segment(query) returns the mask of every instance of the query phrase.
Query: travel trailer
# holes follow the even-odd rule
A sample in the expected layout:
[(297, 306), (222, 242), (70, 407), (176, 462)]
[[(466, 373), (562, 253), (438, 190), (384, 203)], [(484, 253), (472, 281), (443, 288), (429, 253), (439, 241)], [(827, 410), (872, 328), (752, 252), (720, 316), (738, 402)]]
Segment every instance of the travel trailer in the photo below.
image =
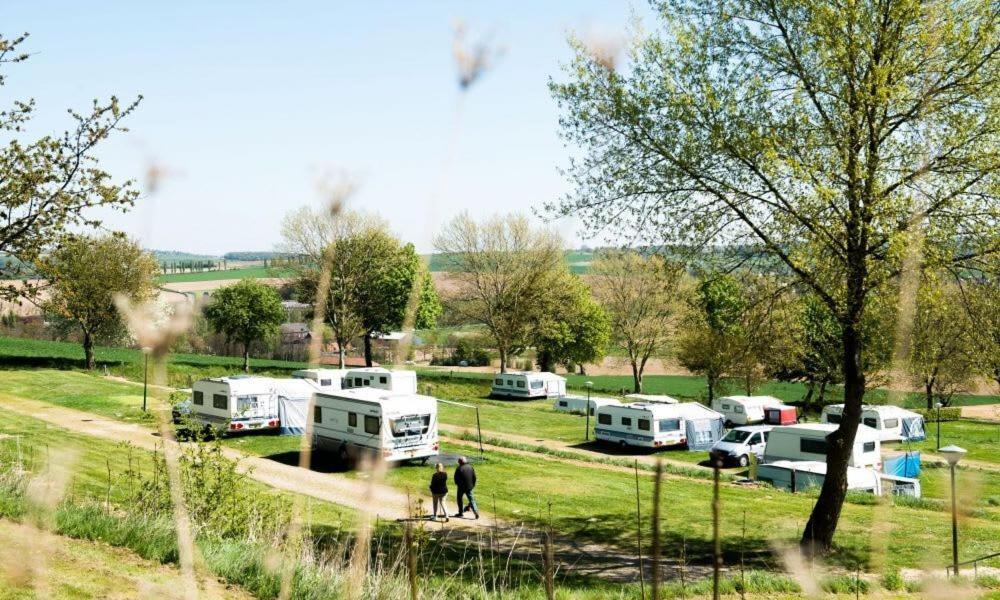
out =
[(322, 389), (337, 390), (342, 389), (343, 379), (349, 371), (345, 369), (303, 369), (292, 373), (292, 378), (307, 379), (313, 381)]
[(782, 401), (776, 398), (768, 396), (728, 396), (713, 399), (711, 408), (724, 415), (727, 425), (746, 425), (762, 423), (765, 417), (764, 408), (782, 406)]
[(635, 393), (625, 395), (625, 400), (632, 402), (662, 403), (667, 404), (676, 404), (680, 402), (676, 399), (666, 395), (640, 394)]
[(304, 379), (280, 379), (239, 375), (230, 377), (201, 379), (193, 384), (190, 406), (190, 415), (193, 420), (205, 426), (229, 433), (281, 429), (283, 433), (300, 433), (305, 424), (306, 407), (312, 396), (319, 388), (311, 381)]
[(314, 410), (313, 439), (316, 447), (334, 451), (344, 462), (366, 452), (390, 462), (427, 459), (438, 454), (439, 445), (438, 438), (437, 403), (435, 398), (409, 393), (402, 393), (369, 387), (321, 392), (316, 393)]
[(342, 389), (348, 389), (364, 387), (371, 387), (403, 394), (417, 394), (417, 376), (414, 371), (400, 370), (390, 370), (380, 367), (363, 368), (347, 370), (344, 377)]
[(567, 412), (575, 414), (585, 415), (589, 403), (589, 412), (593, 417), (599, 407), (611, 404), (621, 404), (619, 400), (611, 398), (601, 397), (593, 397), (589, 398), (578, 396), (563, 396), (556, 399), (553, 405), (554, 410), (562, 412)]
[[(758, 480), (769, 483), (777, 488), (793, 492), (799, 492), (810, 488), (821, 487), (825, 478), (827, 467), (825, 461), (778, 461), (773, 463), (763, 464), (758, 467)], [(847, 490), (863, 491), (879, 495), (892, 494), (921, 498), (921, 487), (919, 479), (887, 474), (872, 468), (847, 467)]]
[[(771, 463), (779, 461), (819, 461), (825, 463), (827, 452), (827, 436), (837, 429), (837, 425), (825, 423), (807, 423), (774, 427), (770, 432), (764, 454), (764, 463)], [(851, 455), (848, 465), (854, 467), (881, 467), (880, 443), (878, 432), (864, 425), (859, 425)]]
[(520, 372), (495, 373), (491, 390), (491, 395), (500, 398), (534, 399), (545, 398), (554, 398), (566, 395), (566, 378), (547, 372), (524, 371)]
[(765, 416), (764, 423), (770, 425), (788, 425), (798, 423), (797, 407), (786, 405), (781, 405), (764, 408), (764, 412)]
[(664, 404), (640, 402), (620, 405), (610, 404), (597, 408), (596, 439), (624, 446), (634, 446), (656, 448), (686, 444), (690, 450), (706, 449), (721, 437), (723, 429), (723, 420), (721, 415), (697, 403)]
[(709, 452), (710, 457), (724, 464), (735, 464), (742, 467), (748, 466), (751, 455), (755, 455), (758, 461), (762, 460), (769, 433), (772, 427), (767, 425), (755, 425), (734, 428), (712, 446)]
[[(878, 431), (881, 441), (920, 441), (926, 438), (923, 418), (920, 414), (892, 405), (867, 405), (862, 407), (861, 423)], [(837, 424), (841, 422), (844, 405), (840, 404), (824, 406), (821, 416), (821, 422)]]

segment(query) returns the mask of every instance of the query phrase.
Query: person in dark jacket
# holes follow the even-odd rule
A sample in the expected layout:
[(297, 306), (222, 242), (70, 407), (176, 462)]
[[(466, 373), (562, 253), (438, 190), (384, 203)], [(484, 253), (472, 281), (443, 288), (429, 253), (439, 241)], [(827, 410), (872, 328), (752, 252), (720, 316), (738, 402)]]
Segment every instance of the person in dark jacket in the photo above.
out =
[(436, 520), (438, 517), (438, 510), (440, 506), (441, 515), (447, 523), (449, 519), (446, 509), (444, 500), (448, 492), (447, 482), (448, 478), (443, 464), (437, 463), (435, 466), (435, 471), (431, 478), (430, 487), (430, 491), (432, 495), (433, 509), (432, 519)]
[[(468, 462), (467, 458), (463, 456), (459, 458), (457, 467), (454, 474), (454, 481), (457, 488), (457, 496), (458, 512), (455, 516), (461, 518), (466, 510), (471, 509), (474, 514), (476, 519), (479, 519), (479, 515), (473, 492), (476, 482), (476, 474), (474, 468)], [(468, 501), (468, 506), (463, 506), (463, 500), (467, 497)]]

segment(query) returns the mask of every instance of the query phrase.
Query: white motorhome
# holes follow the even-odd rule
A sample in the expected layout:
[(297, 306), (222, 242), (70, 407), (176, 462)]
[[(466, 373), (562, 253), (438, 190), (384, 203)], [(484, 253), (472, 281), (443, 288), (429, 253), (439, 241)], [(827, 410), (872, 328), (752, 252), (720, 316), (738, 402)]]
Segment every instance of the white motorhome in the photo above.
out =
[(641, 394), (635, 393), (625, 395), (625, 399), (631, 402), (661, 403), (668, 404), (679, 404), (678, 400), (667, 395)]
[[(777, 488), (793, 492), (803, 491), (809, 488), (822, 487), (827, 470), (827, 463), (819, 461), (779, 461), (758, 466), (758, 480), (769, 483)], [(889, 475), (872, 468), (847, 467), (847, 489), (872, 493), (878, 495), (895, 494), (921, 498), (921, 487), (919, 479)]]
[(390, 370), (380, 367), (372, 367), (347, 370), (344, 376), (342, 389), (348, 389), (366, 387), (371, 387), (403, 394), (417, 394), (417, 376), (414, 371), (402, 370)]
[[(867, 405), (862, 407), (861, 423), (878, 431), (881, 441), (919, 441), (925, 439), (924, 419), (920, 414), (892, 405)], [(821, 422), (837, 424), (841, 422), (844, 407), (843, 403), (824, 406), (821, 416)]]
[(628, 445), (655, 448), (686, 444), (689, 449), (707, 449), (721, 437), (723, 429), (722, 416), (697, 402), (675, 404), (653, 403), (634, 403), (617, 405), (609, 404), (597, 409), (596, 439), (616, 443), (623, 447)]
[[(770, 432), (764, 453), (764, 463), (771, 463), (779, 461), (819, 461), (825, 463), (827, 454), (827, 437), (839, 427), (837, 425), (824, 423), (806, 423), (800, 424), (774, 427)], [(859, 425), (851, 455), (848, 464), (853, 467), (868, 467), (881, 468), (880, 442), (878, 432), (864, 425)]]
[(292, 373), (292, 378), (307, 379), (313, 381), (322, 389), (338, 390), (343, 388), (343, 379), (349, 371), (346, 369), (303, 369)]
[(425, 461), (439, 452), (437, 404), (436, 398), (408, 393), (401, 393), (369, 387), (335, 391), (321, 391), (316, 394), (314, 411), (313, 438), (315, 446), (336, 452), (343, 461), (362, 452), (369, 452), (388, 462), (421, 459)]
[(553, 398), (566, 395), (566, 378), (547, 372), (522, 371), (524, 372), (513, 371), (515, 372), (495, 373), (491, 389), (491, 395), (495, 397), (526, 399)]
[(231, 433), (282, 428), (287, 433), (299, 433), (304, 425), (305, 407), (318, 388), (313, 382), (303, 379), (277, 379), (265, 377), (235, 376), (203, 379), (193, 383), (190, 410), (191, 419), (203, 425)]
[(728, 396), (713, 399), (711, 408), (723, 414), (727, 423), (733, 425), (746, 425), (762, 423), (765, 417), (764, 408), (783, 406), (782, 400), (769, 396)]
[(589, 412), (591, 416), (595, 415), (596, 411), (599, 407), (612, 404), (616, 405), (621, 404), (619, 400), (613, 398), (599, 397), (594, 397), (588, 398), (580, 396), (563, 396), (556, 399), (553, 405), (554, 410), (562, 412), (567, 412), (575, 414), (585, 415), (589, 404)]

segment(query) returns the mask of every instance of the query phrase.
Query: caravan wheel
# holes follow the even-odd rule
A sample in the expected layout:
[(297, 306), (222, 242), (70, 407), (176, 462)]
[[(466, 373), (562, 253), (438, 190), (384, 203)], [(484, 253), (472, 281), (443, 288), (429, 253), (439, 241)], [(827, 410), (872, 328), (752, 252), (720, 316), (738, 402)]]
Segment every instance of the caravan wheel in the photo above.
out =
[(341, 463), (345, 465), (348, 464), (349, 458), (349, 454), (348, 450), (346, 446), (342, 444), (338, 451), (338, 458)]
[(619, 447), (624, 450), (625, 449), (627, 448), (627, 444), (625, 440), (620, 440), (619, 443)]

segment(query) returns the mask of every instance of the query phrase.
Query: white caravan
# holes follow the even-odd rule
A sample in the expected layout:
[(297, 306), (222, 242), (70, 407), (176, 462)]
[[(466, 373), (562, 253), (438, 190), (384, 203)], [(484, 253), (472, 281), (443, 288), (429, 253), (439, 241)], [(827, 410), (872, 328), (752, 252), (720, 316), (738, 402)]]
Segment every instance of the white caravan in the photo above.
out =
[(321, 389), (336, 390), (342, 389), (343, 379), (349, 371), (345, 369), (303, 369), (292, 373), (293, 378), (313, 380)]
[(687, 442), (684, 419), (674, 408), (678, 405), (643, 403), (631, 403), (629, 404), (608, 404), (597, 408), (597, 423), (595, 427), (595, 439), (617, 444), (623, 447), (631, 445), (640, 447), (655, 448), (682, 445)]
[(611, 398), (601, 397), (591, 397), (588, 401), (588, 398), (580, 396), (563, 396), (556, 399), (553, 405), (554, 410), (561, 412), (568, 412), (574, 414), (585, 415), (589, 403), (589, 412), (592, 416), (596, 414), (596, 410), (601, 407), (607, 405), (617, 405), (621, 404), (619, 400)]
[(432, 397), (368, 387), (318, 392), (315, 398), (313, 440), (316, 446), (333, 451), (344, 461), (363, 452), (370, 452), (388, 462), (421, 459), (425, 461), (439, 452), (438, 436), (437, 401)]
[(305, 407), (318, 388), (313, 382), (302, 379), (277, 379), (265, 377), (234, 376), (229, 377), (201, 379), (193, 384), (190, 411), (192, 419), (203, 425), (231, 433), (282, 428), (287, 433), (301, 432), (304, 425)]
[(665, 395), (641, 394), (635, 393), (625, 395), (625, 399), (631, 402), (661, 403), (666, 404), (679, 404), (678, 400), (672, 397)]
[[(807, 423), (774, 427), (769, 435), (764, 454), (764, 463), (771, 463), (779, 461), (819, 461), (825, 463), (827, 454), (827, 436), (837, 429), (838, 425), (822, 423)], [(880, 442), (878, 432), (864, 425), (859, 425), (848, 466), (881, 468)]]
[[(827, 463), (819, 461), (778, 461), (774, 463), (765, 464), (758, 466), (758, 480), (769, 483), (779, 489), (795, 492), (822, 486), (827, 470)], [(891, 493), (904, 496), (921, 497), (921, 487), (919, 479), (889, 475), (872, 468), (847, 467), (847, 489), (872, 493), (879, 496)]]
[[(920, 414), (892, 405), (867, 405), (862, 407), (861, 423), (878, 431), (881, 441), (919, 441), (925, 439), (924, 419)], [(821, 422), (837, 424), (841, 422), (844, 405), (840, 404), (824, 406), (821, 416)]]
[(380, 367), (372, 367), (347, 370), (344, 377), (342, 389), (348, 389), (364, 387), (371, 387), (403, 394), (417, 394), (417, 376), (414, 371), (402, 370), (390, 370)]
[(764, 408), (783, 406), (782, 400), (769, 396), (727, 396), (714, 399), (710, 407), (724, 415), (727, 424), (740, 425), (746, 425), (762, 423), (765, 417)]
[(566, 395), (566, 378), (547, 372), (525, 371), (521, 372), (516, 371), (504, 373), (495, 373), (491, 390), (491, 395), (495, 397), (526, 399), (553, 398)]

